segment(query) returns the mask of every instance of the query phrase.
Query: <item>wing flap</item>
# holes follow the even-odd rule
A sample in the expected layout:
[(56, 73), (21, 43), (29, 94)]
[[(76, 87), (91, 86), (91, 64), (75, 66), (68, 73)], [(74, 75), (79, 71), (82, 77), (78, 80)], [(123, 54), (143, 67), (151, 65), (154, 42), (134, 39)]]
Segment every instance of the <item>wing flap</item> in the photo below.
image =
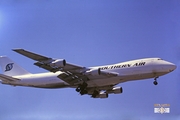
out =
[(84, 81), (88, 81), (90, 79), (86, 76), (81, 74), (74, 74), (69, 71), (65, 71), (67, 72), (64, 72), (61, 74), (57, 76), (59, 78), (71, 85), (76, 85), (80, 84)]
[(62, 68), (52, 68), (50, 65), (43, 62), (37, 62), (33, 64), (41, 68), (43, 68), (51, 72), (64, 71), (78, 72), (83, 69), (86, 68), (81, 66), (68, 63), (67, 62), (66, 66), (61, 69)]
[(50, 65), (39, 62), (37, 62), (33, 64), (39, 67), (47, 70), (51, 72), (55, 72), (59, 71), (59, 68), (52, 68)]

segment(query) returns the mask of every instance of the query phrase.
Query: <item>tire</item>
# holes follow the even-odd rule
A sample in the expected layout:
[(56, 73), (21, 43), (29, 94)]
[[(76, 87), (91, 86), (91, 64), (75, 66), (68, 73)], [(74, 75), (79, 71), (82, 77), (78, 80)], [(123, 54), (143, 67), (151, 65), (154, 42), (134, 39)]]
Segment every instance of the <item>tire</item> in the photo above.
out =
[(154, 81), (153, 84), (156, 85), (159, 83), (156, 81)]

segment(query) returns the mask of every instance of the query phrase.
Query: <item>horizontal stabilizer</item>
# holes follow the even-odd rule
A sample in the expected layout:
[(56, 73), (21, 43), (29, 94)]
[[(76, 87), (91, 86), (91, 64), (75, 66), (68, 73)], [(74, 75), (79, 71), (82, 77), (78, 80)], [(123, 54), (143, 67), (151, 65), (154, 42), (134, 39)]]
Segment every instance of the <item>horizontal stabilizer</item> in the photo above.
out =
[(2, 74), (0, 74), (0, 80), (5, 81), (3, 82), (7, 82), (18, 81), (21, 80), (10, 76), (9, 76)]

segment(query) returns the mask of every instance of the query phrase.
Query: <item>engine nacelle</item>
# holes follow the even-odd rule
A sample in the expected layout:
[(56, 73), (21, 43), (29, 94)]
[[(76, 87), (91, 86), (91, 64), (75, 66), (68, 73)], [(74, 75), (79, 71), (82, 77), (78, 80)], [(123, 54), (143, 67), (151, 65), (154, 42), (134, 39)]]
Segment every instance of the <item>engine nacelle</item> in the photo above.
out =
[(58, 59), (54, 61), (49, 64), (52, 68), (62, 68), (66, 65), (66, 61), (63, 59)]
[(101, 71), (101, 69), (99, 68), (95, 68), (97, 69), (92, 69), (88, 71), (85, 72), (85, 75), (91, 75), (95, 76), (102, 75), (110, 77), (113, 77), (118, 76), (118, 73), (106, 71)]
[(107, 90), (107, 93), (111, 93), (118, 94), (122, 93), (123, 91), (122, 87), (115, 87), (111, 90)]
[(102, 93), (98, 93), (100, 94), (95, 97), (96, 98), (108, 98), (108, 94), (104, 92), (100, 92)]
[(88, 71), (85, 72), (85, 75), (91, 75), (96, 76), (101, 74), (100, 68), (96, 69), (92, 69)]

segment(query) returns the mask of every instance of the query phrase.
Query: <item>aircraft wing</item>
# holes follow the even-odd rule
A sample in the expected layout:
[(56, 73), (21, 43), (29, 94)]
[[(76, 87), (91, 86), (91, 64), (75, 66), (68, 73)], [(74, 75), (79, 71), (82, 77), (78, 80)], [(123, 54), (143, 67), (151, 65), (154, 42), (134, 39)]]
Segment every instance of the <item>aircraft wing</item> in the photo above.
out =
[(83, 82), (87, 81), (91, 79), (106, 78), (117, 76), (117, 74), (115, 73), (109, 73), (101, 72), (101, 73), (102, 74), (97, 76), (92, 74), (100, 74), (100, 70), (101, 69), (91, 70), (91, 68), (84, 67), (79, 65), (71, 64), (73, 63), (68, 63), (63, 59), (55, 59), (44, 56), (34, 53), (31, 52), (23, 49), (13, 49), (13, 51), (14, 51), (25, 56), (39, 62), (34, 63), (34, 65), (38, 66), (47, 70), (51, 72), (55, 72), (59, 71), (64, 72), (58, 76), (57, 77), (71, 85), (78, 85), (82, 83)]
[[(47, 70), (51, 72), (55, 72), (59, 71), (59, 68), (55, 67), (51, 67), (48, 63), (50, 63), (56, 60), (56, 59), (51, 58), (44, 56), (34, 53), (31, 52), (23, 49), (14, 49), (12, 50), (27, 57), (32, 59), (39, 62), (34, 63), (34, 65), (38, 66)], [(62, 69), (67, 70), (75, 70), (85, 68), (83, 67), (78, 65), (67, 63), (66, 62), (66, 66)]]

